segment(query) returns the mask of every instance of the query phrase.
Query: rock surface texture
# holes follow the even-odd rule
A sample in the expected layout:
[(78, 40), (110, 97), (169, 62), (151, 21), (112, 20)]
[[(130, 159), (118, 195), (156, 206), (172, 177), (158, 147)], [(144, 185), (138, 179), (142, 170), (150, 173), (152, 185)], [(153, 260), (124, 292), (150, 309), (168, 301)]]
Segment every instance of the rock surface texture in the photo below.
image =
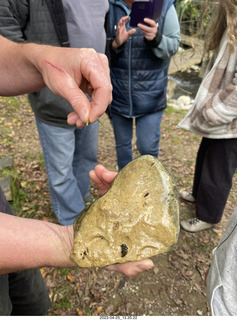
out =
[(115, 178), (111, 187), (102, 197), (97, 200), (86, 210), (81, 213), (74, 223), (75, 233), (73, 248), (70, 257), (74, 261), (81, 267), (100, 267), (113, 264), (139, 260), (157, 255), (171, 250), (175, 245), (178, 239), (179, 229), (179, 204), (177, 198), (176, 188), (172, 177), (158, 160), (154, 156), (145, 155), (134, 160), (122, 169)]

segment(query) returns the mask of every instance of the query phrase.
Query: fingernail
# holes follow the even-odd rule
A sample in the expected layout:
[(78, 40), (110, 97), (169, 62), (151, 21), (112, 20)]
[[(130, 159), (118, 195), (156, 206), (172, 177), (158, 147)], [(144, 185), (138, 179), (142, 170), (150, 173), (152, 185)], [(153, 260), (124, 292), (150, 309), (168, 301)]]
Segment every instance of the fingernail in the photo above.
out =
[(75, 125), (79, 128), (83, 128), (85, 125), (85, 123), (80, 119), (78, 119), (75, 124), (77, 124)]
[(145, 269), (143, 268), (149, 269), (155, 266), (154, 265), (154, 264), (152, 260), (146, 259), (148, 260), (142, 261), (139, 263), (138, 264), (139, 267), (143, 269)]
[(87, 123), (89, 119), (88, 111), (87, 108), (84, 108), (79, 111), (79, 116), (82, 122)]

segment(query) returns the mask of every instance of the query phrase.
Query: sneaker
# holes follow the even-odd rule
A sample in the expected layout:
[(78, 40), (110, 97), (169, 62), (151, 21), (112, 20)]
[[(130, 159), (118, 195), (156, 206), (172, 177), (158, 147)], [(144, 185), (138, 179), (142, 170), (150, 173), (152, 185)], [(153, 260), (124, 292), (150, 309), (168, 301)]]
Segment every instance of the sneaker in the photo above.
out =
[(199, 220), (198, 218), (195, 218), (187, 220), (181, 222), (181, 226), (185, 231), (192, 232), (197, 232), (205, 230), (214, 226), (215, 225)]
[(189, 202), (190, 202), (194, 203), (195, 202), (195, 198), (194, 197), (191, 193), (186, 191), (182, 191), (180, 194), (181, 198)]
[(90, 194), (90, 195), (86, 197), (83, 199), (85, 204), (85, 208), (89, 208), (90, 205), (96, 200), (94, 196)]

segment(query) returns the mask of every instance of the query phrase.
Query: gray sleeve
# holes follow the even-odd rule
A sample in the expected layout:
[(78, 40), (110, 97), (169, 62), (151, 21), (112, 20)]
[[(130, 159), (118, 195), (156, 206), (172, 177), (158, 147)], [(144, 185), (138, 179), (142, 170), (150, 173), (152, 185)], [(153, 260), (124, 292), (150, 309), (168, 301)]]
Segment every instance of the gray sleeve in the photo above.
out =
[(20, 0), (1, 0), (0, 5), (0, 33), (1, 35), (14, 41), (23, 42), (24, 38), (23, 29), (26, 22), (27, 12), (28, 7), (27, 3), (28, 2), (24, 0), (18, 1)]
[(162, 59), (168, 59), (170, 58), (178, 51), (180, 43), (180, 27), (176, 10), (174, 6), (172, 5), (169, 9), (166, 14), (163, 31), (162, 36), (162, 38), (157, 48), (152, 48), (153, 53), (159, 58)]
[(232, 215), (227, 226), (225, 231), (218, 245), (213, 254), (213, 257), (210, 268), (207, 278), (207, 299), (212, 312), (213, 316), (237, 316), (237, 303), (236, 305), (237, 297), (237, 250), (237, 208), (235, 211)]

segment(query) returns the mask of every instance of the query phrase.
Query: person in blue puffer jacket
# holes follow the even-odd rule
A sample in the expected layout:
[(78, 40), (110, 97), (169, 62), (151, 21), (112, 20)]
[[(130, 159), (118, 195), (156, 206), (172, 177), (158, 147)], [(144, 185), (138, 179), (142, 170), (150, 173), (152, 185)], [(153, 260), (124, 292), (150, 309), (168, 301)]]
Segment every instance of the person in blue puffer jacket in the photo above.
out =
[(162, 12), (158, 22), (147, 18), (144, 19), (144, 24), (138, 24), (136, 28), (131, 28), (129, 22), (129, 16), (131, 9), (133, 0), (110, 0), (110, 36), (111, 40), (110, 53), (110, 57), (111, 79), (113, 87), (113, 100), (109, 108), (110, 113), (115, 136), (118, 165), (118, 169), (120, 170), (133, 159), (132, 143), (133, 129), (133, 120), (135, 117), (136, 127), (137, 148), (141, 155), (148, 154), (158, 157), (159, 150), (160, 128), (163, 112), (166, 107), (166, 96), (168, 77), (168, 70), (170, 59), (178, 50), (180, 42), (180, 28), (176, 11), (174, 4), (174, 0), (164, 0)]

